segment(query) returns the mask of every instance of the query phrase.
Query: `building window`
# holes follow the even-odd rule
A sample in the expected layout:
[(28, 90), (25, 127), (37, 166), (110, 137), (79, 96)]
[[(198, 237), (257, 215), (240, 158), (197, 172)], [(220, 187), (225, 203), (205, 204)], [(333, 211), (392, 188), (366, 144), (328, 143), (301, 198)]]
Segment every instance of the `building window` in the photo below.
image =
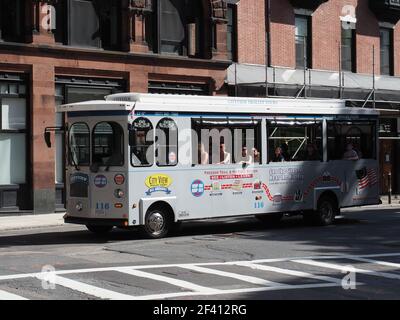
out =
[(354, 72), (356, 71), (355, 64), (355, 38), (356, 32), (355, 34), (355, 29), (347, 28), (349, 29), (345, 28), (342, 27), (341, 36), (341, 50), (342, 70), (345, 71), (349, 71)]
[(195, 56), (197, 57), (202, 55), (202, 45), (204, 36), (202, 3), (198, 0), (159, 0), (154, 2), (153, 7), (153, 14), (146, 16), (146, 40), (150, 49), (156, 53), (190, 56)]
[(148, 92), (155, 94), (174, 94), (195, 95), (209, 95), (210, 91), (209, 84), (193, 83), (171, 82), (149, 81), (148, 86)]
[(296, 15), (295, 20), (295, 33), (296, 55), (296, 68), (311, 68), (311, 31), (310, 33), (311, 25), (311, 18), (308, 16), (300, 15)]
[(121, 46), (120, 31), (121, 9), (121, 0), (111, 0), (107, 1), (99, 0), (68, 0), (66, 1), (58, 1), (56, 5), (56, 25), (55, 38), (57, 42), (72, 46), (97, 48), (101, 48), (109, 50), (118, 50)]
[(236, 30), (237, 22), (237, 10), (236, 12), (237, 6), (235, 5), (228, 5), (227, 10), (227, 21), (228, 19), (227, 27), (227, 47), (228, 59), (231, 60), (236, 61), (237, 59), (237, 34)]
[(380, 31), (380, 54), (381, 74), (384, 75), (393, 75), (393, 30), (388, 28), (381, 28)]
[(23, 41), (25, 25), (25, 1), (21, 0), (0, 0), (0, 40), (15, 42)]
[(27, 124), (27, 101), (25, 95), (26, 88), (23, 84), (8, 82), (0, 82), (0, 116), (1, 120), (0, 125), (0, 152), (2, 159), (0, 162), (0, 185), (18, 185), (26, 183), (26, 156), (27, 146), (26, 142)]

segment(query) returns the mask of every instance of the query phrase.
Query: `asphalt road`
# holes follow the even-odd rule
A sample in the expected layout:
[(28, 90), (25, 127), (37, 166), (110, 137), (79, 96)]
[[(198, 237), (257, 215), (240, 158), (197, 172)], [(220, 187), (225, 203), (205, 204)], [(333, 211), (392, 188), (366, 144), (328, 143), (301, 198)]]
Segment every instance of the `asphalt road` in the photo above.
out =
[(99, 238), (89, 233), (82, 226), (71, 226), (4, 232), (0, 234), (0, 299), (400, 299), (400, 207), (372, 207), (347, 210), (345, 217), (337, 219), (334, 225), (327, 227), (314, 227), (306, 225), (300, 217), (286, 218), (278, 226), (265, 226), (253, 218), (217, 220), (184, 224), (179, 234), (162, 240), (143, 240), (138, 232), (117, 230), (105, 237)]

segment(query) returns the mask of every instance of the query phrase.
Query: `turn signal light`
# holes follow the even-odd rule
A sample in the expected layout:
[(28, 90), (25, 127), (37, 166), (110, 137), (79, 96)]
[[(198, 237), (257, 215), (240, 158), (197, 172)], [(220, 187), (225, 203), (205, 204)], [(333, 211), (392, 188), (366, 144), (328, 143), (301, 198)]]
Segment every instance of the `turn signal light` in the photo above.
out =
[(121, 203), (118, 203), (114, 204), (114, 207), (118, 209), (119, 209), (123, 208), (123, 204)]

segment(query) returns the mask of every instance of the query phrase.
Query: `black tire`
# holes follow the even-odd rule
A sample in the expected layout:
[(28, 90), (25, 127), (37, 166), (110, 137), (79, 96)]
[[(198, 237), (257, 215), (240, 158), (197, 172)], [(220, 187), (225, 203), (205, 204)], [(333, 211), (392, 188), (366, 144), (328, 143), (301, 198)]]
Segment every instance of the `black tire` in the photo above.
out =
[(98, 235), (104, 235), (110, 232), (113, 228), (113, 226), (104, 226), (90, 225), (86, 225), (87, 229), (91, 232)]
[(282, 220), (283, 216), (283, 214), (281, 213), (273, 213), (269, 214), (266, 214), (256, 215), (256, 218), (263, 223), (269, 225), (273, 225), (277, 224)]
[(166, 237), (170, 233), (172, 229), (173, 223), (171, 215), (169, 211), (164, 208), (163, 206), (158, 207), (150, 208), (147, 213), (145, 217), (145, 222), (142, 228), (142, 232), (146, 238), (153, 239), (158, 239)]
[(338, 205), (336, 199), (331, 196), (323, 196), (318, 200), (317, 211), (311, 211), (305, 212), (303, 216), (306, 222), (308, 222), (314, 225), (321, 226), (326, 226), (330, 225), (334, 222), (335, 216), (339, 213)]

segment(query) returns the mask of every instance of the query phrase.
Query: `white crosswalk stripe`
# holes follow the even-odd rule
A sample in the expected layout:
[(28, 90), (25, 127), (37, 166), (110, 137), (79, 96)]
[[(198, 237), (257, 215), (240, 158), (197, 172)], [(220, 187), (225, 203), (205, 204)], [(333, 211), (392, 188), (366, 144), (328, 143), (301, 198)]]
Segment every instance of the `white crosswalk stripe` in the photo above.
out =
[(271, 281), (251, 276), (242, 275), (240, 274), (223, 271), (218, 270), (194, 265), (183, 265), (185, 266), (181, 266), (181, 268), (189, 269), (190, 270), (197, 271), (201, 273), (217, 275), (224, 277), (234, 278), (235, 279), (246, 282), (259, 285), (270, 286), (283, 286), (284, 284)]
[(37, 278), (40, 280), (46, 280), (50, 279), (53, 284), (57, 285), (77, 291), (94, 297), (102, 299), (117, 300), (132, 300), (135, 298), (132, 296), (123, 294), (93, 286), (88, 284), (70, 279), (56, 275), (52, 275), (50, 278), (47, 273), (44, 277), (38, 276)]
[(371, 275), (386, 278), (400, 280), (400, 274), (396, 274), (371, 270), (364, 269), (352, 267), (344, 265), (335, 264), (329, 263), (310, 260), (293, 260), (291, 261), (296, 262), (302, 264), (320, 267), (325, 268), (332, 269), (340, 271), (344, 273), (349, 271), (353, 271), (353, 272)]
[(330, 282), (335, 283), (341, 283), (341, 280), (336, 278), (326, 276), (322, 276), (311, 274), (306, 272), (288, 269), (279, 268), (277, 267), (257, 264), (249, 263), (239, 263), (236, 265), (246, 266), (253, 269), (272, 272), (289, 275), (297, 277), (300, 277), (313, 279)]
[(117, 271), (131, 275), (150, 279), (158, 281), (165, 282), (178, 287), (183, 288), (194, 291), (199, 293), (214, 294), (219, 292), (221, 290), (214, 289), (207, 287), (202, 286), (189, 282), (185, 281), (164, 276), (159, 275), (138, 270), (127, 269), (125, 268), (121, 268), (116, 270)]
[[(342, 286), (343, 271), (348, 271), (352, 261), (357, 261), (373, 266), (382, 266), (391, 267), (392, 272), (378, 271), (363, 267), (351, 267), (351, 271), (358, 273), (395, 280), (400, 280), (400, 275), (392, 271), (400, 271), (400, 264), (383, 260), (392, 257), (400, 257), (400, 253), (383, 254), (299, 257), (268, 259), (261, 259), (250, 261), (238, 261), (153, 265), (95, 268), (68, 270), (58, 270), (51, 273), (31, 273), (0, 276), (0, 285), (2, 285), (0, 292), (0, 300), (26, 300), (32, 287), (23, 292), (24, 297), (7, 291), (6, 281), (24, 281), (24, 279), (39, 279), (90, 297), (111, 300), (146, 300), (167, 299), (202, 296), (215, 296), (284, 290), (293, 290), (325, 288)], [(110, 271), (144, 279), (144, 283), (151, 283), (145, 294), (132, 294), (129, 285), (125, 286), (123, 293), (103, 288), (110, 280), (102, 279), (102, 274)], [(198, 273), (194, 279), (189, 281), (180, 279), (183, 270), (190, 270)], [(216, 289), (209, 278), (209, 274), (221, 278), (220, 283), (224, 284), (224, 289)], [(96, 286), (87, 283), (83, 280), (74, 280), (70, 278), (74, 275), (85, 275), (89, 281), (95, 280)], [(293, 280), (304, 278), (315, 280), (316, 283), (309, 283), (293, 284)], [(168, 270), (168, 268), (175, 268), (176, 277), (160, 275)], [(283, 282), (276, 282), (272, 280), (278, 274), (287, 276)], [(319, 267), (318, 275), (307, 271), (307, 266)], [(325, 275), (328, 269), (337, 271), (337, 277)], [(332, 262), (339, 259), (349, 261), (348, 265)], [(172, 287), (171, 292), (165, 292), (165, 283)], [(206, 285), (196, 282), (203, 281)], [(299, 265), (304, 266), (299, 270)], [(284, 268), (279, 264), (285, 264)]]
[(27, 299), (21, 296), (14, 294), (1, 290), (0, 291), (0, 300), (27, 300)]

